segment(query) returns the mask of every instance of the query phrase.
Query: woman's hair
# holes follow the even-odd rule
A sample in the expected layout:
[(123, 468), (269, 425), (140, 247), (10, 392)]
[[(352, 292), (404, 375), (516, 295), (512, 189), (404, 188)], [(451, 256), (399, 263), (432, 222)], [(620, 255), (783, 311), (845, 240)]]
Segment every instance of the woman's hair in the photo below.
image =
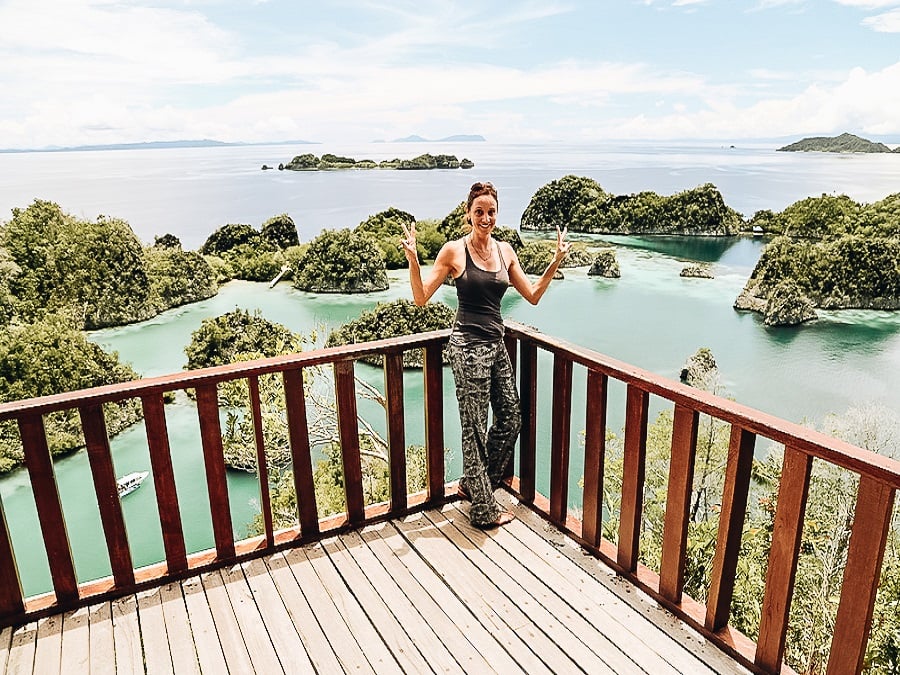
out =
[(498, 194), (491, 182), (476, 182), (471, 186), (466, 205), (466, 211), (469, 211), (475, 199), (480, 196), (487, 195), (492, 196), (499, 206)]

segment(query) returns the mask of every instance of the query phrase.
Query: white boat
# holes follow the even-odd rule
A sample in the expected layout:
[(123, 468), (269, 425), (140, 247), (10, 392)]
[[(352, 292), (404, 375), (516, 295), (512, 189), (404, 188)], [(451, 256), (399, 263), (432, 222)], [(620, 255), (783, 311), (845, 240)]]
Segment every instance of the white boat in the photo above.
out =
[(120, 498), (125, 496), (136, 490), (148, 476), (149, 472), (148, 471), (130, 473), (118, 479), (117, 480), (117, 487), (118, 495)]

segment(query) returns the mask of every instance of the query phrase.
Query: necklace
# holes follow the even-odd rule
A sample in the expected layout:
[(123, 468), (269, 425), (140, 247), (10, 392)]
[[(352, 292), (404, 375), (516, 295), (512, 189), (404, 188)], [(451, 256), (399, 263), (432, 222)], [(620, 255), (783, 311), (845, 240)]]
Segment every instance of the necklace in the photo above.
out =
[(469, 238), (470, 247), (482, 261), (487, 262), (491, 262), (493, 252), (489, 245), (489, 247), (487, 255), (483, 254), (477, 249), (471, 236)]

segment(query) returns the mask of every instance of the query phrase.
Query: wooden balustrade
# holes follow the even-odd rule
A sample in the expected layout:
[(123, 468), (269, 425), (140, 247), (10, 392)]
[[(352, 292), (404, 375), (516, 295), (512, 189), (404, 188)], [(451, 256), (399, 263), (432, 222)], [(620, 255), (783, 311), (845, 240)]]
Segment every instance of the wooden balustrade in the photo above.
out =
[[(5, 514), (0, 505), (0, 626), (13, 625), (44, 615), (135, 591), (311, 541), (336, 532), (441, 503), (450, 493), (444, 483), (444, 369), (440, 360), (448, 331), (437, 332), (234, 364), (0, 405), (0, 420), (14, 420), (18, 426), (50, 568), (53, 591), (39, 597), (23, 597)], [(781, 673), (813, 458), (822, 460), (860, 475), (859, 491), (828, 673), (858, 672), (862, 665), (896, 491), (900, 485), (900, 463), (835, 439), (510, 322), (506, 340), (520, 384), (523, 420), (518, 453), (518, 472), (509, 482), (519, 499), (572, 536), (579, 543), (754, 672)], [(78, 409), (112, 576), (79, 586), (43, 423), (43, 414)], [(141, 400), (163, 541), (164, 562), (134, 569), (116, 484), (102, 405), (135, 398)], [(753, 452), (760, 437), (785, 445), (784, 466), (774, 523), (758, 642), (753, 642), (728, 625), (741, 538), (747, 508)], [(685, 566), (691, 495), (701, 413), (731, 426), (718, 535), (706, 605), (685, 595)], [(163, 395), (178, 390), (194, 390), (213, 528), (214, 550), (188, 554), (185, 549)], [(233, 380), (246, 380), (259, 474), (263, 535), (238, 541), (232, 529), (222, 443), (218, 387)], [(303, 383), (305, 369), (325, 365), (333, 367), (347, 513), (322, 520), (315, 499), (309, 425)], [(390, 503), (364, 504), (354, 371), (355, 360), (370, 354), (384, 355), (385, 426), (389, 461)], [(639, 563), (650, 397), (670, 402), (674, 410), (662, 552), (658, 574)], [(297, 500), (297, 527), (275, 532), (266, 470), (259, 377), (278, 373), (284, 384), (287, 428)], [(425, 493), (408, 494), (406, 478), (406, 431), (402, 354), (409, 349), (424, 349), (424, 427), (428, 478)], [(624, 462), (617, 542), (603, 539), (603, 490), (610, 383), (624, 384)], [(570, 513), (574, 375), (585, 373), (583, 484), (581, 520)], [(538, 382), (539, 353), (552, 359), (551, 382)], [(538, 421), (549, 420), (550, 439), (546, 448), (538, 444)], [(550, 411), (540, 411), (538, 391), (550, 387)], [(537, 492), (539, 469), (550, 483), (547, 497)]]
[[(813, 458), (818, 459), (860, 475), (860, 486), (827, 673), (840, 674), (861, 672), (896, 492), (900, 485), (900, 462), (700, 390), (667, 379), (603, 355), (542, 334), (519, 324), (507, 323), (508, 336), (518, 339), (523, 417), (519, 471), (516, 480), (517, 495), (618, 572), (754, 672), (767, 673), (791, 672), (782, 664)], [(764, 592), (759, 637), (755, 643), (728, 625), (742, 534), (747, 510), (752, 463), (759, 437), (783, 444), (785, 451)], [(706, 606), (684, 595), (687, 534), (700, 413), (731, 426), (717, 540)], [(673, 405), (672, 437), (664, 528), (659, 574), (639, 563), (649, 404), (651, 394)], [(611, 379), (625, 384), (623, 470), (617, 543), (604, 540), (601, 530), (608, 386)], [(571, 416), (572, 368), (577, 365), (586, 371), (582, 521), (575, 520), (566, 513), (566, 481), (570, 422), (561, 422), (559, 415)], [(538, 353), (544, 351), (552, 360), (553, 411), (549, 414), (551, 427), (549, 496), (536, 496), (534, 451), (538, 418), (548, 418), (537, 409), (537, 391), (548, 385), (537, 382)]]

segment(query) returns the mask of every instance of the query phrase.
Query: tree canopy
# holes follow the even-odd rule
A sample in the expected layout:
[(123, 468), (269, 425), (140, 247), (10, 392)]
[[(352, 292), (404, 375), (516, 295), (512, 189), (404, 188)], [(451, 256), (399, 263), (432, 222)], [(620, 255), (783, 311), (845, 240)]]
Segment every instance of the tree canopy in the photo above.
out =
[(295, 270), (293, 284), (298, 289), (311, 292), (358, 293), (385, 290), (389, 287), (385, 263), (375, 239), (366, 234), (358, 234), (348, 229), (326, 230), (310, 242), (309, 246), (299, 263), (299, 269)]
[(618, 196), (609, 194), (593, 179), (569, 175), (546, 184), (537, 190), (522, 215), (521, 226), (522, 230), (550, 230), (567, 227), (573, 232), (636, 234), (729, 235), (738, 233), (744, 224), (741, 215), (726, 205), (721, 194), (715, 186), (710, 183), (666, 197), (650, 191)]

